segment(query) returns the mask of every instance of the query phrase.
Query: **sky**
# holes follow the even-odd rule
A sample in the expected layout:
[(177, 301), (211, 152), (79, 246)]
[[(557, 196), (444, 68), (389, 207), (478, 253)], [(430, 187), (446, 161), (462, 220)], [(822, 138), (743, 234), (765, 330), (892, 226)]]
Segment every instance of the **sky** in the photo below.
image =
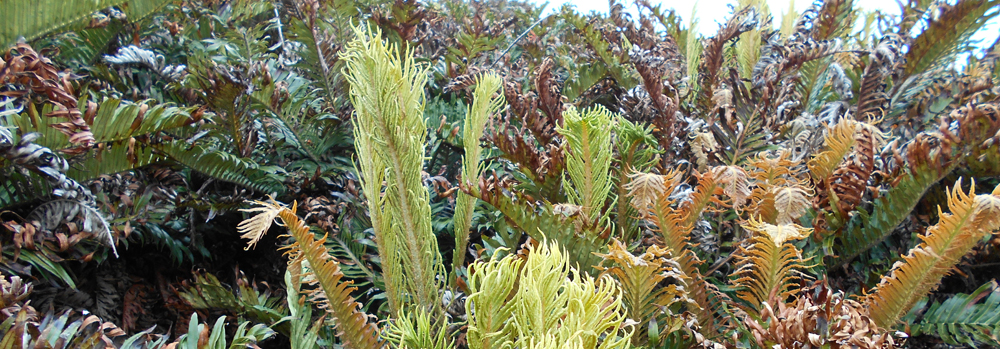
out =
[[(730, 13), (728, 4), (735, 4), (736, 0), (649, 0), (654, 6), (658, 3), (664, 4), (664, 9), (673, 7), (686, 24), (693, 10), (697, 5), (696, 14), (698, 21), (697, 27), (700, 33), (707, 36), (713, 35), (725, 21)], [(565, 3), (575, 4), (578, 12), (585, 13), (592, 11), (607, 13), (609, 8), (608, 0), (548, 0), (546, 14), (556, 11)], [(774, 17), (774, 25), (780, 26), (782, 14), (787, 13), (792, 6), (796, 12), (800, 13), (810, 5), (811, 0), (768, 0), (768, 5)], [(980, 40), (978, 47), (986, 47), (992, 44), (1000, 33), (1000, 16), (991, 19), (986, 26), (973, 36), (973, 40)], [(881, 10), (888, 13), (899, 13), (899, 6), (895, 0), (865, 0), (860, 2), (860, 7), (865, 10)], [(626, 4), (626, 9), (635, 9), (630, 0), (619, 0), (622, 4)], [(542, 4), (545, 0), (528, 0)]]

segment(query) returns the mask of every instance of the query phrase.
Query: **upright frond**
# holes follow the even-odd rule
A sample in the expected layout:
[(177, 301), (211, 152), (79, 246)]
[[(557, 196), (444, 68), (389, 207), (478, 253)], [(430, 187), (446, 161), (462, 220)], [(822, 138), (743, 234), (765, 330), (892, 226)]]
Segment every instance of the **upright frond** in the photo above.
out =
[(759, 312), (763, 303), (768, 303), (773, 307), (795, 293), (793, 283), (802, 278), (801, 270), (806, 267), (800, 251), (788, 241), (801, 239), (810, 235), (812, 230), (794, 224), (774, 225), (751, 218), (743, 227), (755, 233), (748, 248), (740, 248), (741, 254), (738, 258), (734, 284), (743, 288), (737, 293), (740, 298), (749, 303), (749, 306)]
[(602, 213), (612, 186), (612, 180), (609, 172), (612, 158), (611, 127), (613, 114), (602, 106), (586, 109), (579, 113), (572, 105), (564, 111), (564, 126), (557, 129), (565, 138), (567, 149), (567, 170), (570, 181), (564, 181), (564, 186), (571, 203), (582, 206), (586, 217), (591, 220), (598, 221), (603, 217)]
[[(465, 118), (463, 134), (463, 145), (465, 152), (463, 157), (462, 180), (469, 182), (475, 181), (482, 175), (483, 167), (480, 157), (483, 149), (479, 144), (482, 137), (487, 120), (503, 108), (504, 100), (502, 95), (495, 96), (500, 91), (502, 80), (497, 74), (484, 74), (480, 78), (477, 86), (473, 94), (474, 98), (472, 106), (468, 110)], [(452, 267), (456, 270), (464, 265), (470, 227), (475, 205), (477, 199), (463, 192), (458, 192), (455, 204), (454, 222), (456, 243)]]
[(439, 277), (444, 274), (436, 239), (431, 228), (431, 213), (428, 194), (421, 181), (426, 133), (423, 110), (425, 101), (424, 88), (427, 79), (426, 68), (416, 63), (411, 51), (402, 57), (397, 48), (381, 40), (381, 33), (355, 27), (356, 38), (350, 42), (342, 58), (346, 63), (347, 80), (351, 86), (350, 99), (356, 111), (353, 118), (359, 170), (383, 267), (390, 308), (394, 312), (407, 305), (420, 305), (441, 308), (438, 301)]

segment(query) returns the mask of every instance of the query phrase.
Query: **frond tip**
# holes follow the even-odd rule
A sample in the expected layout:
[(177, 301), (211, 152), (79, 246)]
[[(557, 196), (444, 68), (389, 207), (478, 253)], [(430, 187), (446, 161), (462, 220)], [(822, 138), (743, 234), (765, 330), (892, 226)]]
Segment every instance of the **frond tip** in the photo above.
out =
[[(240, 211), (250, 213), (259, 212), (259, 213), (243, 221), (237, 226), (238, 232), (242, 234), (241, 238), (250, 240), (245, 250), (253, 248), (257, 242), (261, 239), (270, 227), (272, 223), (284, 207), (280, 206), (277, 202), (272, 200), (272, 202), (255, 201), (253, 202), (262, 206), (245, 209), (240, 209)], [(291, 209), (294, 213), (295, 208)]]

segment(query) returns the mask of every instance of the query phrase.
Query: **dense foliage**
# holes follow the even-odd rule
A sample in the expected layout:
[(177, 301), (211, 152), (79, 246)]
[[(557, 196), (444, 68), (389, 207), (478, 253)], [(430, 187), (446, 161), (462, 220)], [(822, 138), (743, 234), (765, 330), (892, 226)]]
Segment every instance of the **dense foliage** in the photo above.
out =
[(996, 282), (1000, 245), (1000, 39), (977, 50), (969, 38), (1000, 13), (1000, 0), (905, 1), (899, 15), (864, 11), (852, 0), (818, 1), (800, 13), (773, 14), (762, 0), (739, 0), (718, 32), (708, 38), (692, 30), (696, 22), (644, 0), (635, 0), (636, 13), (611, 0), (609, 13), (579, 14), (569, 6), (547, 15), (536, 5), (514, 1), (248, 0), (43, 0), (0, 3), (0, 39), (7, 49), (0, 60), (0, 348), (218, 348), (233, 347), (348, 348), (873, 348), (1000, 345), (1000, 290)]

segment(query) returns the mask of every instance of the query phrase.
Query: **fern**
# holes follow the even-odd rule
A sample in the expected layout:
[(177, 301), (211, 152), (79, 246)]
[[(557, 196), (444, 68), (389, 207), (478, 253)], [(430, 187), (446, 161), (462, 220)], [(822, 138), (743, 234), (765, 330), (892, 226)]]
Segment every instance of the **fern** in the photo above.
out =
[(121, 142), (99, 145), (96, 150), (86, 156), (67, 171), (67, 176), (81, 182), (102, 176), (135, 169), (168, 159), (164, 155), (156, 152), (153, 147), (141, 143)]
[[(542, 241), (538, 247), (529, 246), (527, 258), (522, 263), (513, 261), (518, 256), (508, 256), (501, 259), (494, 257), (491, 261), (472, 265), (470, 280), (470, 301), (466, 301), (466, 310), (470, 317), (470, 327), (475, 326), (476, 330), (470, 330), (469, 347), (473, 349), (507, 347), (529, 348), (541, 340), (558, 342), (563, 347), (596, 348), (626, 348), (635, 330), (627, 330), (620, 334), (626, 314), (622, 304), (619, 287), (613, 282), (597, 283), (593, 278), (580, 273), (570, 266), (568, 257), (558, 243)], [(486, 310), (495, 310), (499, 313), (487, 313)], [(480, 311), (479, 304), (488, 305)], [(511, 289), (514, 281), (519, 287)]]
[[(473, 95), (474, 100), (465, 117), (463, 136), (463, 145), (465, 152), (462, 161), (462, 180), (470, 182), (482, 176), (483, 168), (480, 157), (483, 150), (479, 143), (483, 135), (485, 125), (489, 118), (500, 111), (505, 104), (502, 96), (494, 97), (501, 89), (501, 80), (499, 76), (494, 74), (485, 74), (480, 79)], [(477, 198), (460, 191), (455, 202), (454, 225), (456, 242), (452, 267), (454, 271), (463, 267), (468, 243), (468, 238)]]
[[(675, 312), (679, 312), (688, 303), (694, 303), (687, 295), (687, 283), (689, 279), (683, 272), (676, 261), (666, 258), (668, 250), (657, 246), (649, 246), (643, 254), (637, 256), (628, 252), (625, 245), (614, 239), (607, 254), (600, 255), (608, 262), (608, 267), (602, 267), (602, 275), (611, 275), (621, 286), (624, 304), (630, 318), (638, 322), (640, 329), (632, 338), (634, 345), (643, 344), (649, 331), (642, 331), (643, 327), (654, 327), (663, 326), (667, 331), (658, 333), (660, 338), (666, 339), (670, 329), (680, 329), (683, 321)], [(674, 280), (664, 287), (663, 283)]]
[(284, 187), (263, 168), (257, 164), (220, 150), (214, 150), (204, 145), (190, 145), (183, 141), (174, 141), (165, 143), (150, 145), (166, 157), (192, 169), (216, 179), (237, 184), (252, 189), (267, 193), (279, 193), (284, 191)]
[[(941, 303), (936, 302), (925, 311), (919, 323), (910, 324), (910, 336), (918, 336), (922, 334), (930, 334), (941, 338), (947, 343), (953, 345), (966, 345), (974, 347), (985, 345), (994, 346), (1000, 346), (1000, 340), (997, 335), (1000, 331), (1000, 291), (998, 291), (996, 281), (991, 281), (969, 294), (957, 294)], [(923, 306), (917, 305), (916, 309), (922, 310)], [(983, 302), (978, 302), (985, 298)]]
[(987, 234), (1000, 228), (1000, 220), (996, 219), (1000, 212), (1000, 185), (989, 195), (975, 195), (975, 183), (967, 194), (957, 182), (947, 199), (951, 214), (939, 213), (939, 222), (921, 235), (922, 243), (914, 248), (895, 265), (889, 275), (884, 277), (875, 290), (865, 299), (865, 303), (870, 309), (871, 317), (879, 327), (892, 327), (919, 300), (936, 287), (944, 275)]
[(380, 39), (382, 34), (355, 27), (356, 37), (348, 46), (343, 58), (346, 63), (347, 80), (351, 85), (350, 97), (356, 113), (353, 118), (359, 170), (383, 264), (383, 272), (391, 310), (395, 312), (409, 305), (431, 306), (439, 313), (438, 291), (439, 276), (444, 274), (436, 239), (431, 228), (431, 213), (428, 194), (421, 181), (426, 131), (423, 117), (426, 68), (416, 64), (411, 51), (401, 57), (396, 47), (389, 45)]
[(609, 171), (611, 166), (612, 146), (610, 130), (613, 116), (610, 111), (600, 106), (579, 112), (572, 105), (564, 113), (564, 126), (557, 129), (565, 138), (567, 150), (567, 172), (570, 180), (563, 181), (570, 203), (581, 206), (585, 218), (594, 222), (605, 222), (603, 213), (606, 201), (611, 190), (612, 182)]
[(257, 202), (260, 207), (242, 210), (256, 215), (240, 223), (238, 229), (242, 237), (250, 240), (249, 248), (264, 235), (275, 218), (280, 218), (291, 235), (296, 241), (287, 247), (291, 263), (307, 262), (312, 271), (300, 277), (317, 288), (305, 292), (319, 308), (324, 310), (337, 321), (337, 333), (346, 348), (385, 348), (385, 343), (379, 339), (377, 327), (368, 321), (367, 315), (360, 310), (361, 306), (351, 295), (355, 287), (350, 287), (351, 282), (343, 281), (344, 275), (341, 271), (339, 262), (332, 258), (324, 244), (326, 237), (317, 239), (309, 229), (296, 215), (296, 205), (290, 209), (282, 206), (277, 202)]
[(5, 14), (5, 19), (0, 26), (0, 45), (8, 47), (14, 44), (19, 37), (23, 37), (29, 41), (55, 31), (81, 27), (86, 24), (92, 13), (111, 7), (122, 7), (126, 13), (130, 21), (135, 22), (146, 17), (171, 1), (169, 0), (109, 0), (81, 1), (43, 0), (29, 3), (16, 1), (4, 2), (0, 9), (0, 13)]
[(899, 78), (902, 82), (911, 76), (932, 71), (939, 67), (950, 63), (955, 54), (965, 49), (971, 35), (980, 29), (992, 18), (1000, 14), (1000, 1), (994, 0), (964, 0), (958, 2), (954, 5), (942, 4), (933, 19), (929, 19), (926, 29), (918, 35), (904, 57), (906, 63), (903, 68), (903, 73)]
[(734, 285), (742, 288), (737, 295), (749, 304), (751, 309), (761, 312), (765, 302), (774, 307), (796, 292), (793, 283), (802, 278), (801, 270), (806, 268), (805, 263), (801, 256), (801, 251), (789, 242), (807, 237), (812, 233), (812, 229), (807, 229), (794, 224), (774, 225), (751, 218), (743, 227), (755, 233), (748, 248), (741, 247), (736, 266)]

